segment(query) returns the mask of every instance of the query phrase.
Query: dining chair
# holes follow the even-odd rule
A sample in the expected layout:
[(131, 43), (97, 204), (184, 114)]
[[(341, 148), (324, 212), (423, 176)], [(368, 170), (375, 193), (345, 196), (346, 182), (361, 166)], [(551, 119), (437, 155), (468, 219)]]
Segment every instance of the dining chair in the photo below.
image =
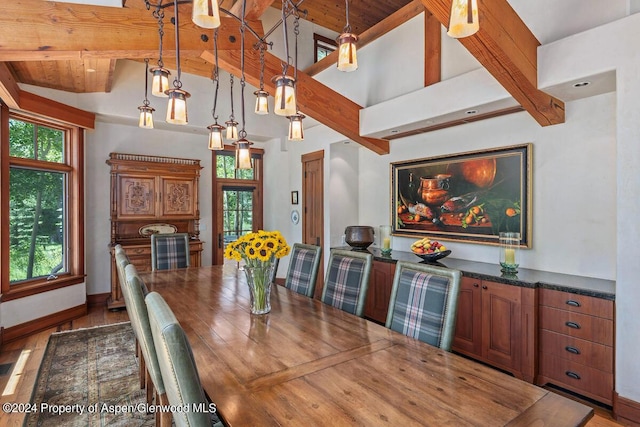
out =
[[(144, 376), (146, 391), (147, 403), (152, 404), (154, 392), (158, 402), (167, 402), (165, 388), (161, 373), (155, 348), (143, 289), (143, 284), (134, 265), (130, 264), (125, 267), (125, 281), (122, 288), (127, 312), (139, 346), (141, 355), (140, 364), (141, 372)], [(156, 416), (157, 424), (168, 427), (171, 423), (171, 418), (157, 411)]]
[(327, 273), (322, 294), (321, 301), (328, 304), (355, 315), (362, 317), (364, 310), (364, 306), (367, 294), (369, 278), (373, 260), (373, 255), (369, 252), (332, 249), (330, 254)]
[[(188, 338), (173, 312), (162, 296), (156, 292), (150, 292), (145, 299), (149, 314), (150, 324), (160, 368), (166, 389), (169, 403), (172, 407), (181, 408), (209, 407), (209, 403), (202, 387), (196, 364)], [(219, 426), (223, 425), (215, 413), (189, 410), (178, 410), (173, 413), (173, 419), (177, 427), (188, 426)]]
[(188, 267), (190, 266), (190, 262), (189, 237), (188, 233), (164, 233), (160, 234), (151, 234), (151, 250), (152, 270), (164, 270)]
[(450, 352), (454, 335), (461, 275), (461, 271), (438, 266), (402, 261), (397, 261), (388, 311), (385, 327)]
[(320, 246), (298, 243), (294, 243), (292, 248), (287, 275), (285, 279), (285, 287), (299, 293), (312, 298), (315, 292), (317, 275), (320, 263), (322, 250)]

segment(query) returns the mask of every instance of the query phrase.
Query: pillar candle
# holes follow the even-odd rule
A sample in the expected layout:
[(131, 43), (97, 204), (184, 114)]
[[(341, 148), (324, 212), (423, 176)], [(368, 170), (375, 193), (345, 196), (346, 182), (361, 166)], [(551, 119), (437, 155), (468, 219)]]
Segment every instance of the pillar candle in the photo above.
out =
[(389, 249), (390, 247), (390, 239), (389, 237), (385, 237), (383, 240), (383, 249)]
[(514, 265), (515, 263), (515, 249), (511, 248), (505, 248), (505, 263), (509, 265)]

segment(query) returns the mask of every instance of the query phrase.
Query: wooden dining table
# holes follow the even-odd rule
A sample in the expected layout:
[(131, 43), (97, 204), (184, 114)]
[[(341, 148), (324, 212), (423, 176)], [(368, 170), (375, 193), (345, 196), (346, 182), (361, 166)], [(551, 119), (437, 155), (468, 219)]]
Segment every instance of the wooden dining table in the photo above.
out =
[(234, 263), (221, 266), (193, 267), (177, 270), (140, 273), (149, 291), (156, 291), (164, 297), (189, 337), (204, 391), (217, 406), (219, 415), (230, 426), (582, 426), (594, 415), (592, 408), (463, 357), (431, 346), (277, 285), (273, 286), (271, 294), (271, 312), (265, 315), (251, 315), (249, 292), (243, 272)]

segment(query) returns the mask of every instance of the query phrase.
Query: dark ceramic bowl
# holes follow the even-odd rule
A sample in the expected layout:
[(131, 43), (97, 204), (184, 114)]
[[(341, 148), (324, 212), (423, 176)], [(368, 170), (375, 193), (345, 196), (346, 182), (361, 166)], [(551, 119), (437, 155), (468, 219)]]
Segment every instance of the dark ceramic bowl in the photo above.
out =
[(424, 261), (429, 262), (434, 262), (447, 256), (451, 253), (451, 250), (444, 250), (446, 251), (432, 253), (430, 254), (419, 254), (414, 252), (415, 255), (423, 259)]
[(345, 230), (345, 241), (350, 247), (361, 249), (365, 249), (369, 246), (374, 242), (374, 231), (373, 227), (369, 226), (348, 226)]

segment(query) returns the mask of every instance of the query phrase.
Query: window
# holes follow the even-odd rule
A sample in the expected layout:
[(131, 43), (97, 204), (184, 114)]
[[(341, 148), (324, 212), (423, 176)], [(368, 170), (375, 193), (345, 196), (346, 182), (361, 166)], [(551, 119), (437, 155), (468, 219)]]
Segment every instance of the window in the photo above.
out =
[(322, 59), (336, 50), (337, 44), (335, 40), (314, 33), (314, 62), (317, 62)]
[(2, 143), (2, 160), (3, 178), (8, 177), (8, 185), (2, 185), (3, 206), (8, 205), (8, 211), (2, 210), (2, 230), (8, 230), (8, 236), (2, 238), (2, 251), (8, 250), (8, 257), (2, 257), (2, 292), (12, 299), (73, 284), (80, 283), (84, 280), (82, 204), (82, 138), (80, 128), (50, 120), (9, 112), (3, 107), (2, 114), (3, 128)]

